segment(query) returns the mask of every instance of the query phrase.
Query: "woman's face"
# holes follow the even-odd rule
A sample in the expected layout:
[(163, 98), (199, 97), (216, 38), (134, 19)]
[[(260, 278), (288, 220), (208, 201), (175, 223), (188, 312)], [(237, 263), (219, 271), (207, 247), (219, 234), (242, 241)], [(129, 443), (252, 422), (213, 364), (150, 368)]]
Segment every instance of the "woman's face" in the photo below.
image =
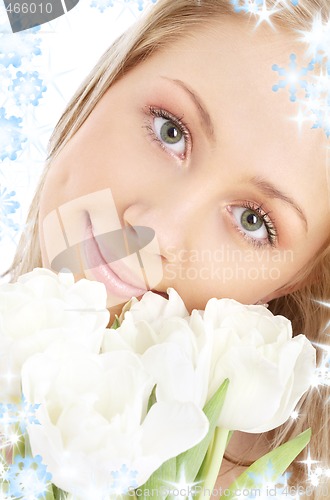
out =
[[(59, 253), (65, 268), (65, 248), (75, 247), (76, 276), (103, 281), (108, 289), (108, 305), (114, 312), (133, 295), (141, 296), (147, 288), (162, 292), (173, 286), (184, 299), (188, 309), (204, 307), (210, 297), (229, 297), (248, 304), (269, 300), (290, 291), (290, 283), (301, 269), (315, 256), (329, 236), (329, 198), (326, 175), (326, 143), (323, 130), (311, 130), (311, 121), (300, 128), (292, 119), (298, 113), (299, 105), (290, 103), (288, 91), (273, 92), (272, 87), (279, 79), (271, 65), (288, 66), (291, 51), (298, 54), (298, 63), (306, 67), (301, 50), (289, 37), (262, 26), (255, 31), (236, 19), (226, 18), (168, 46), (133, 69), (110, 88), (96, 106), (83, 125), (51, 164), (40, 202), (40, 234), (43, 263), (48, 268)], [(138, 244), (141, 252), (124, 251), (118, 237), (122, 228), (133, 234), (146, 234), (146, 242)], [(155, 236), (148, 246), (150, 228)]]

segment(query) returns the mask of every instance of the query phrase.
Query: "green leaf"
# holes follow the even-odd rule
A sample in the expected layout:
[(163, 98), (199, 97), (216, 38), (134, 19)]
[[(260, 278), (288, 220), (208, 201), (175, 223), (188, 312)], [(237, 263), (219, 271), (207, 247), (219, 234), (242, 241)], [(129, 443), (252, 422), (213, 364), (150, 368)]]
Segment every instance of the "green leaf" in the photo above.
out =
[(46, 492), (44, 494), (43, 498), (46, 500), (55, 500), (52, 484), (50, 483), (48, 483), (48, 486)]
[(118, 315), (115, 315), (115, 320), (111, 326), (110, 328), (113, 329), (117, 329), (120, 325), (120, 324), (119, 320)]
[(177, 458), (177, 481), (183, 474), (188, 484), (194, 481), (202, 464), (210, 444), (213, 438), (215, 429), (218, 422), (220, 413), (224, 402), (229, 383), (227, 378), (218, 389), (214, 395), (206, 405), (203, 410), (209, 421), (209, 431), (203, 440), (192, 448), (181, 454)]
[(52, 487), (54, 500), (65, 500), (68, 496), (68, 494), (62, 490), (57, 487), (55, 486), (57, 485), (52, 484)]
[(149, 412), (150, 408), (157, 402), (156, 395), (156, 390), (157, 384), (155, 384), (153, 388), (148, 401), (147, 412)]
[[(288, 467), (304, 448), (306, 447), (310, 440), (311, 436), (311, 430), (308, 429), (293, 439), (287, 442), (268, 453), (256, 461), (233, 482), (226, 491), (226, 495), (221, 496), (220, 498), (227, 499), (236, 498), (237, 490), (251, 490), (257, 487), (255, 477), (265, 475), (269, 481), (275, 481), (285, 472)], [(270, 469), (269, 464), (271, 464), (271, 475), (269, 475)]]
[(155, 471), (145, 484), (139, 488), (139, 494), (138, 496), (139, 500), (149, 499), (150, 497), (157, 498), (162, 500), (166, 498), (168, 494), (168, 490), (174, 487), (171, 483), (174, 483), (176, 479), (176, 459), (175, 457), (163, 463), (161, 467)]

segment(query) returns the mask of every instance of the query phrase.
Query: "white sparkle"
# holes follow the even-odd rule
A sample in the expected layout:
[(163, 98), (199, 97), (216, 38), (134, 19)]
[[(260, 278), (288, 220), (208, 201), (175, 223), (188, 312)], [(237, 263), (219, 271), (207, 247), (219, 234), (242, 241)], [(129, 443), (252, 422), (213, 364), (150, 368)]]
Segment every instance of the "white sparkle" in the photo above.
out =
[(299, 414), (298, 411), (294, 410), (291, 414), (291, 417), (293, 420), (297, 420), (299, 418)]
[(13, 433), (8, 436), (8, 441), (9, 441), (11, 445), (13, 445), (17, 444), (20, 440), (20, 435), (16, 434), (18, 433)]
[(265, 0), (263, 0), (263, 4), (261, 8), (259, 7), (258, 11), (254, 13), (258, 18), (257, 24), (256, 25), (256, 29), (261, 23), (265, 22), (272, 28), (274, 29), (274, 25), (270, 19), (273, 14), (280, 10), (273, 7), (271, 9), (267, 9), (267, 5)]
[(315, 487), (319, 485), (319, 478), (315, 473), (311, 473), (310, 476), (310, 481), (313, 487), (314, 485)]
[(303, 111), (302, 107), (299, 107), (299, 111), (298, 111), (297, 115), (289, 119), (297, 123), (299, 132), (301, 132), (303, 124), (306, 122), (311, 122), (312, 120), (310, 116), (306, 114), (307, 113)]
[(202, 483), (202, 481), (193, 482), (189, 483), (186, 478), (184, 468), (180, 473), (179, 480), (176, 482), (165, 481), (165, 483), (169, 485), (172, 489), (169, 488), (168, 494), (171, 495), (171, 491), (176, 498), (186, 499), (187, 498), (192, 500), (196, 492), (196, 486)]
[(313, 464), (319, 463), (319, 461), (313, 460), (311, 457), (310, 453), (310, 449), (308, 449), (307, 459), (305, 460), (300, 461), (299, 463), (302, 463), (306, 465), (308, 469), (308, 475), (312, 474), (311, 473), (311, 468)]
[(307, 54), (312, 57), (318, 57), (322, 51), (329, 55), (330, 41), (330, 19), (326, 23), (322, 21), (322, 16), (319, 11), (314, 18), (312, 23), (312, 27), (310, 31), (296, 30), (302, 35), (298, 40), (308, 45), (308, 49), (307, 50)]

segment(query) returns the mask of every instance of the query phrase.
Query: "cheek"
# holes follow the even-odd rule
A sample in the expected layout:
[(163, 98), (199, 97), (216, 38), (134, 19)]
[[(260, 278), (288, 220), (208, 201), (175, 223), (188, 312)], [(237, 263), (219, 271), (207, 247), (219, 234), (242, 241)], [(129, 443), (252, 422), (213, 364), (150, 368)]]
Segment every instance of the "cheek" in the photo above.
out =
[(204, 308), (206, 303), (211, 297), (222, 298), (231, 298), (247, 304), (253, 304), (271, 295), (277, 290), (285, 286), (286, 284), (298, 270), (293, 259), (293, 252), (287, 252), (270, 256), (267, 260), (264, 256), (261, 262), (253, 258), (253, 252), (245, 254), (236, 250), (232, 252), (232, 259), (230, 251), (227, 247), (224, 251), (213, 252), (213, 258), (191, 262), (186, 257), (180, 266), (175, 267), (171, 264), (165, 265), (165, 274), (168, 286), (173, 286), (184, 298), (188, 308)]

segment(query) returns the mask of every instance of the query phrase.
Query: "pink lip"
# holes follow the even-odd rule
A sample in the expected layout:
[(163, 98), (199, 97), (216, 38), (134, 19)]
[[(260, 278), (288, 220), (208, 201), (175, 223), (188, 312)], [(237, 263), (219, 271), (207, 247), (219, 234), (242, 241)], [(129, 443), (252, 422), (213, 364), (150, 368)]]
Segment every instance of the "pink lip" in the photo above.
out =
[[(94, 278), (98, 281), (104, 283), (108, 292), (114, 296), (121, 297), (127, 300), (133, 296), (138, 297), (146, 293), (147, 289), (138, 288), (128, 282), (128, 276), (133, 273), (118, 260), (110, 265), (110, 264), (105, 261), (95, 240), (91, 225), (88, 225), (86, 232), (86, 237), (89, 241), (89, 245), (84, 250), (87, 266)], [(121, 277), (118, 276), (117, 272), (120, 272)], [(115, 268), (116, 272), (112, 269)]]

